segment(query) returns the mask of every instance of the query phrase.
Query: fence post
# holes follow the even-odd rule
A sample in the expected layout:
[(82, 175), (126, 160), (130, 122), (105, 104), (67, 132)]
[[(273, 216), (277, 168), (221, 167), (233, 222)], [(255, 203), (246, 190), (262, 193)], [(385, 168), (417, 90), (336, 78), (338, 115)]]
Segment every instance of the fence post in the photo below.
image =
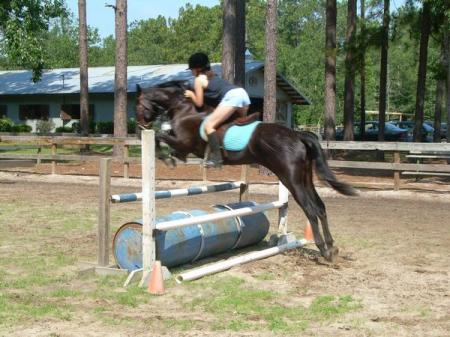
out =
[(240, 192), (239, 200), (240, 202), (249, 200), (249, 165), (242, 165), (241, 168), (241, 179), (240, 179), (244, 184), (245, 185), (241, 185)]
[[(38, 147), (37, 153), (38, 155), (41, 154), (42, 149), (41, 145), (40, 147)], [(40, 165), (41, 164), (41, 160), (38, 156), (36, 163), (36, 165)]]
[[(52, 155), (56, 155), (57, 153), (57, 145), (56, 143), (52, 143), (51, 147), (51, 151)], [(51, 172), (52, 174), (56, 174), (56, 160), (52, 160)]]
[(127, 179), (129, 178), (129, 145), (126, 145), (125, 143), (124, 148), (123, 158), (124, 160), (123, 173), (123, 177)]
[[(394, 190), (397, 191), (400, 189), (400, 171), (396, 170), (394, 172)], [(400, 153), (397, 151), (395, 151), (394, 154), (394, 163), (400, 163)]]
[(143, 231), (143, 273), (141, 282), (141, 286), (143, 286), (149, 276), (156, 258), (155, 240), (154, 233), (156, 228), (155, 217), (155, 145), (154, 130), (146, 130), (142, 132), (142, 197)]
[(280, 235), (286, 235), (288, 231), (287, 228), (288, 203), (289, 192), (287, 188), (280, 182), (279, 183), (279, 201), (281, 201), (285, 203), (283, 207), (279, 208), (279, 228), (278, 230)]
[(98, 226), (98, 265), (103, 266), (109, 266), (109, 244), (110, 222), (110, 197), (111, 175), (111, 158), (102, 158), (100, 161), (99, 184), (99, 203)]

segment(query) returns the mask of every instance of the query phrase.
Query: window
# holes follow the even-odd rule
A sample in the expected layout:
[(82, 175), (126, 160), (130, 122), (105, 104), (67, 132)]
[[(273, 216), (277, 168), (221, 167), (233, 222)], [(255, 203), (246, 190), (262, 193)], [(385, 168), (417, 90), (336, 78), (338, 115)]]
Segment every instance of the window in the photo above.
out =
[(7, 117), (7, 105), (0, 105), (0, 119), (3, 118)]
[[(62, 104), (61, 107), (60, 115), (63, 120), (80, 119), (80, 105), (78, 104)], [(89, 119), (93, 120), (94, 112), (94, 105), (90, 103), (89, 108)]]
[(278, 103), (277, 101), (277, 105), (276, 110), (277, 108), (276, 115), (276, 122), (280, 124), (287, 125), (288, 123), (287, 116), (288, 118), (287, 108), (287, 104), (285, 103)]
[(20, 105), (19, 108), (19, 119), (22, 120), (28, 120), (26, 119), (33, 120), (47, 120), (49, 117), (49, 105), (39, 105), (35, 104), (37, 105)]

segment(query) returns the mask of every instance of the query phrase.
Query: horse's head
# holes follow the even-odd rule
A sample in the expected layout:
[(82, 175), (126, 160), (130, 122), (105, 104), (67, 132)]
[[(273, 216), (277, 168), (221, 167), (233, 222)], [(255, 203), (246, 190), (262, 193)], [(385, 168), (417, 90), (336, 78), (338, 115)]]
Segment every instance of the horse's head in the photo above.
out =
[(185, 99), (184, 94), (185, 89), (182, 83), (178, 82), (171, 82), (159, 86), (146, 89), (143, 89), (137, 84), (136, 97), (136, 122), (139, 129), (147, 129), (151, 128), (153, 122), (159, 117), (169, 111)]

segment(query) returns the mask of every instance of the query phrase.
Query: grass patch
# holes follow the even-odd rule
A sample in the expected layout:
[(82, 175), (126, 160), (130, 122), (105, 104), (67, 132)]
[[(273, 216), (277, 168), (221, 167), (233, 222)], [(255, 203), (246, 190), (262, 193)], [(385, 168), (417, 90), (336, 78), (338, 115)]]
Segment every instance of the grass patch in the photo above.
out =
[(272, 273), (267, 272), (263, 272), (263, 273), (258, 274), (254, 276), (254, 278), (260, 281), (271, 281), (276, 279), (276, 276)]
[(97, 286), (96, 289), (88, 293), (87, 292), (87, 296), (97, 300), (109, 300), (121, 305), (134, 308), (142, 304), (148, 303), (151, 298), (148, 295), (148, 294), (144, 288), (140, 288), (136, 285), (130, 286), (124, 289), (122, 285), (123, 283), (123, 279), (119, 277), (106, 276), (95, 280)]
[(71, 306), (49, 301), (47, 297), (36, 295), (33, 293), (25, 293), (21, 294), (15, 293), (16, 294), (2, 295), (0, 297), (0, 324), (5, 326), (14, 324), (25, 320), (29, 320), (30, 318), (37, 319), (44, 317), (51, 317), (66, 321), (72, 319), (73, 309)]
[(58, 288), (60, 289), (53, 290), (50, 294), (50, 296), (58, 298), (68, 298), (80, 296), (81, 292), (76, 290), (64, 288)]
[(290, 303), (282, 294), (272, 291), (261, 289), (250, 288), (242, 279), (233, 277), (217, 277), (210, 281), (199, 282), (192, 287), (207, 289), (202, 297), (197, 298), (186, 304), (189, 310), (199, 310), (207, 312), (214, 316), (213, 330), (249, 331), (262, 330), (284, 333), (291, 333), (298, 331), (305, 330), (310, 322), (322, 322), (334, 319), (348, 312), (361, 308), (361, 304), (350, 296), (339, 296), (327, 295), (317, 297), (308, 308), (301, 305), (288, 306), (283, 303)]
[(164, 322), (166, 328), (181, 331), (190, 331), (190, 330), (198, 328), (199, 324), (196, 320), (178, 319), (165, 319)]

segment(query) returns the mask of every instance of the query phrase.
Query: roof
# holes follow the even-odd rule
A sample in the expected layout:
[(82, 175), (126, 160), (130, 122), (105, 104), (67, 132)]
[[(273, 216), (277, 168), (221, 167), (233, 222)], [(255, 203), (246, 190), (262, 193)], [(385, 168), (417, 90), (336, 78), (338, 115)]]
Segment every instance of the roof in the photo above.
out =
[[(80, 92), (80, 83), (79, 68), (63, 68), (44, 71), (40, 82), (34, 83), (31, 81), (32, 72), (27, 70), (5, 71), (0, 71), (0, 95), (71, 94), (76, 94)], [(175, 80), (188, 80), (192, 78), (191, 72), (186, 69), (186, 64), (173, 64), (166, 65), (128, 66), (128, 92), (135, 92), (137, 84), (147, 87), (156, 85)], [(114, 93), (114, 79), (115, 67), (111, 66), (109, 67), (90, 67), (88, 71), (89, 81), (89, 93)], [(309, 104), (308, 100), (293, 86), (280, 75), (277, 75), (277, 85), (291, 97), (293, 103), (298, 104)], [(259, 70), (264, 68), (264, 63), (259, 61), (250, 61), (246, 63), (246, 74)], [(214, 71), (221, 74), (221, 64), (212, 64)]]

